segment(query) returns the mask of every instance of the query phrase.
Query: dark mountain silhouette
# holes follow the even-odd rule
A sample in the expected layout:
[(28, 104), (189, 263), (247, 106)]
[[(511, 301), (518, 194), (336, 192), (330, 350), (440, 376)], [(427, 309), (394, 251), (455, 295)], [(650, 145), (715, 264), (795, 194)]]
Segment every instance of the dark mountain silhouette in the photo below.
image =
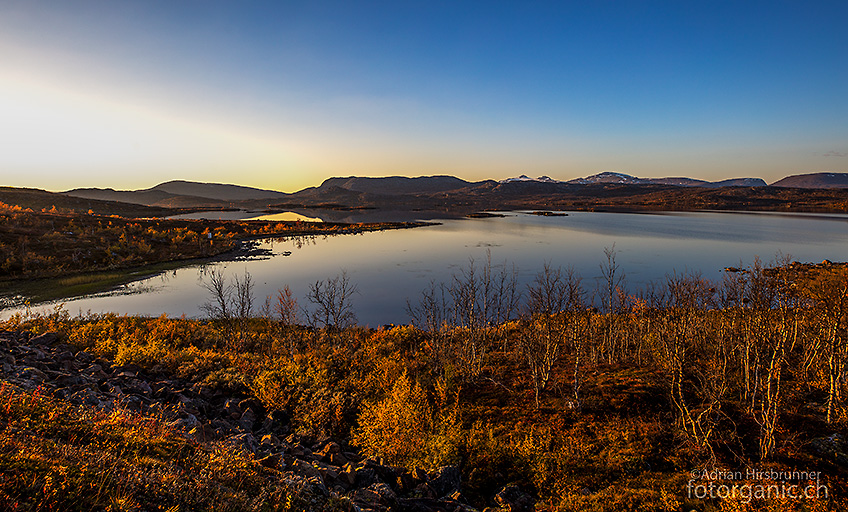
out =
[(767, 186), (766, 182), (760, 178), (734, 178), (710, 183), (711, 188), (726, 187), (752, 187)]
[(335, 177), (327, 179), (321, 184), (320, 188), (337, 187), (353, 191), (375, 193), (383, 195), (433, 193), (460, 189), (480, 183), (473, 183), (451, 176), (425, 176), (412, 178), (399, 176), (387, 177), (355, 177)]
[(126, 203), (167, 208), (176, 207), (230, 207), (230, 202), (201, 197), (177, 195), (160, 190), (148, 189), (135, 191), (91, 188), (69, 190), (61, 193), (67, 196), (97, 200), (116, 201)]
[(848, 188), (848, 173), (811, 173), (809, 174), (803, 174), (788, 176), (772, 184), (772, 186), (777, 187), (806, 188)]
[(92, 188), (76, 189), (63, 192), (64, 195), (93, 199), (116, 201), (153, 206), (177, 208), (186, 207), (212, 207), (251, 206), (245, 202), (254, 201), (261, 205), (287, 198), (289, 195), (281, 192), (227, 184), (203, 183), (176, 180), (160, 184), (149, 189), (139, 190), (120, 190)]
[(154, 217), (179, 213), (169, 209), (109, 200), (103, 200), (92, 198), (68, 196), (62, 193), (49, 192), (44, 190), (28, 188), (0, 187), (0, 202), (10, 205), (14, 205), (38, 211), (45, 209), (49, 210), (54, 207), (62, 211), (72, 211), (78, 213), (86, 213), (90, 211), (99, 215), (119, 215), (133, 217)]
[(208, 183), (203, 183), (179, 180), (174, 180), (154, 186), (148, 191), (159, 191), (178, 196), (189, 196), (226, 201), (240, 201), (272, 198), (277, 199), (289, 196), (282, 192), (228, 184)]

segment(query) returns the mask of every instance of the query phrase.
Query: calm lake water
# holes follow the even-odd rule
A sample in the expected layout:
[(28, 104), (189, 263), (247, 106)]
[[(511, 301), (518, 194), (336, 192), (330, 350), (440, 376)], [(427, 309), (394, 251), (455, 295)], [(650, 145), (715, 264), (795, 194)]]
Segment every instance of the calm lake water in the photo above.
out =
[[(73, 315), (90, 312), (201, 317), (200, 305), (209, 300), (203, 283), (211, 269), (221, 267), (228, 277), (249, 272), (253, 279), (258, 303), (288, 284), (303, 307), (308, 305), (304, 297), (310, 284), (346, 272), (359, 291), (352, 300), (360, 324), (374, 327), (387, 323), (407, 323), (406, 300), (415, 302), (431, 281), (448, 283), (472, 258), (481, 265), (490, 249), (493, 263), (516, 265), (522, 289), (548, 261), (553, 266), (574, 266), (590, 294), (600, 283), (600, 264), (604, 259), (604, 248), (616, 247), (616, 260), (631, 292), (672, 272), (697, 271), (705, 278), (719, 280), (724, 267), (749, 265), (757, 255), (767, 263), (779, 252), (801, 262), (848, 261), (848, 215), (821, 214), (721, 213), (617, 213), (569, 212), (568, 216), (546, 217), (508, 211), (503, 218), (446, 220), (437, 226), (320, 238), (305, 243), (294, 241), (266, 241), (261, 244), (275, 255), (263, 260), (218, 263), (184, 268), (124, 286), (119, 293), (65, 301), (65, 308)], [(0, 314), (5, 319), (12, 311), (6, 310)]]

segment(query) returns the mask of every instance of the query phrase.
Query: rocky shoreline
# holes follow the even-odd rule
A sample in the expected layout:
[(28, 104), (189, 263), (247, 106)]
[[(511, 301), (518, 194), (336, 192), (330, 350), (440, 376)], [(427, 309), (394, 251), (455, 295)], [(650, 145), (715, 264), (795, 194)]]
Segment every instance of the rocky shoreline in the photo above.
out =
[[(413, 471), (384, 464), (382, 460), (364, 457), (343, 441), (296, 433), (286, 410), (269, 410), (258, 400), (245, 392), (229, 392), (165, 374), (149, 373), (134, 365), (121, 366), (65, 343), (54, 333), (37, 335), (24, 331), (0, 331), (0, 360), (2, 364), (2, 380), (23, 389), (41, 388), (41, 392), (78, 406), (107, 410), (122, 408), (158, 418), (189, 441), (202, 444), (222, 443), (234, 450), (243, 450), (252, 456), (256, 463), (278, 472), (280, 478), (307, 490), (315, 495), (349, 501), (352, 510), (369, 511), (463, 512), (476, 510), (466, 503), (461, 491), (460, 469), (452, 465), (428, 471), (416, 467)], [(511, 486), (506, 486), (493, 499), (502, 507), (487, 510), (532, 511), (534, 504), (530, 496)]]

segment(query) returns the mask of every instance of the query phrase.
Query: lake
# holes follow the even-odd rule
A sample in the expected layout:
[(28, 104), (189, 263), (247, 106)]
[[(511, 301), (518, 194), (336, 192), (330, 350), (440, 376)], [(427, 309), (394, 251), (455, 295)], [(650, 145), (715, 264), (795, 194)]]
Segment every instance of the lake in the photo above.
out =
[[(407, 323), (406, 300), (417, 301), (421, 291), (432, 282), (449, 282), (453, 274), (468, 266), (471, 258), (482, 265), (489, 249), (493, 263), (515, 265), (522, 289), (548, 261), (552, 266), (573, 266), (589, 293), (595, 291), (601, 280), (600, 263), (605, 260), (604, 249), (615, 247), (617, 262), (631, 292), (672, 272), (695, 271), (707, 279), (719, 280), (724, 267), (750, 265), (756, 256), (769, 263), (779, 252), (801, 262), (848, 261), (848, 215), (833, 214), (724, 213), (716, 212), (632, 213), (568, 212), (568, 216), (541, 216), (518, 212), (504, 212), (503, 218), (453, 219), (428, 227), (319, 238), (309, 241), (261, 241), (275, 256), (266, 259), (219, 263), (182, 268), (124, 286), (115, 293), (65, 301), (65, 308), (73, 315), (90, 312), (201, 317), (201, 305), (210, 299), (203, 285), (211, 269), (221, 268), (228, 277), (249, 272), (255, 284), (256, 304), (287, 284), (296, 295), (301, 306), (309, 305), (304, 298), (310, 284), (346, 272), (359, 291), (352, 300), (360, 324), (374, 327), (390, 323)], [(15, 310), (5, 310), (0, 316), (6, 318)]]

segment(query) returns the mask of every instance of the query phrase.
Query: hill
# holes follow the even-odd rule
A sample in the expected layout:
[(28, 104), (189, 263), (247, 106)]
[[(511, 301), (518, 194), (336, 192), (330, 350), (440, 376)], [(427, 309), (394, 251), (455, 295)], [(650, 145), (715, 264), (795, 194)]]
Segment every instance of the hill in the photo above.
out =
[(188, 196), (225, 201), (240, 201), (273, 198), (277, 199), (287, 197), (288, 194), (282, 192), (228, 184), (208, 183), (203, 183), (180, 180), (174, 180), (154, 186), (148, 191), (159, 191), (178, 196)]
[(36, 211), (49, 210), (54, 207), (61, 211), (81, 213), (86, 213), (90, 210), (94, 213), (100, 215), (119, 215), (127, 217), (155, 217), (173, 215), (181, 212), (167, 208), (142, 205), (95, 198), (96, 197), (71, 196), (61, 193), (50, 192), (38, 189), (7, 187), (0, 187), (0, 201), (6, 204)]
[(74, 189), (62, 193), (69, 196), (122, 202), (171, 208), (176, 207), (211, 207), (216, 208), (240, 206), (247, 202), (257, 202), (260, 207), (270, 202), (287, 198), (288, 194), (280, 192), (236, 185), (192, 182), (176, 180), (160, 184), (149, 189), (137, 190), (119, 190), (94, 188)]
[(151, 189), (134, 191), (114, 190), (110, 188), (103, 189), (95, 188), (73, 189), (62, 193), (67, 196), (98, 200), (115, 201), (125, 203), (155, 207), (171, 208), (186, 207), (214, 207), (219, 208), (229, 206), (229, 202), (193, 196), (176, 195), (160, 190)]
[(433, 193), (456, 190), (477, 184), (451, 176), (425, 176), (412, 178), (399, 176), (387, 177), (355, 177), (335, 177), (327, 179), (321, 184), (320, 188), (338, 187), (352, 191), (374, 193), (385, 195)]
[(818, 189), (823, 188), (848, 188), (848, 173), (812, 173), (808, 174), (803, 174), (788, 176), (772, 184), (775, 187), (810, 188)]

